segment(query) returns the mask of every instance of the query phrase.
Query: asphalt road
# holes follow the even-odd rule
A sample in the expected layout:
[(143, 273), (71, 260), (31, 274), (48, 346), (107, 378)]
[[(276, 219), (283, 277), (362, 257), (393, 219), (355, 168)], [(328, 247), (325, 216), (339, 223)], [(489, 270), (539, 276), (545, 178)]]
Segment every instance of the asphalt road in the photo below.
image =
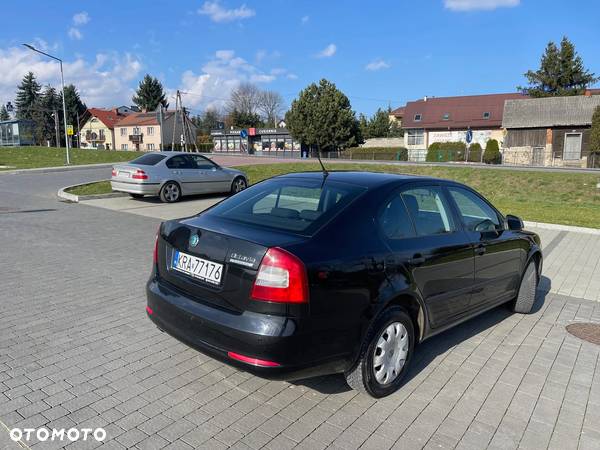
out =
[[(330, 376), (293, 383), (264, 381), (214, 361), (158, 331), (145, 316), (144, 284), (148, 276), (155, 231), (161, 219), (103, 208), (58, 202), (54, 194), (61, 186), (104, 177), (103, 169), (42, 174), (0, 175), (0, 306), (0, 443), (7, 443), (5, 427), (104, 428), (108, 436), (102, 448), (208, 448), (304, 448), (308, 449), (453, 448), (469, 449), (494, 448), (600, 448), (600, 348), (567, 334), (564, 326), (575, 321), (600, 322), (600, 302), (575, 297), (576, 290), (597, 293), (590, 280), (595, 272), (581, 271), (561, 277), (561, 266), (575, 266), (583, 254), (587, 266), (597, 267), (599, 238), (547, 233), (544, 238), (552, 249), (546, 260), (548, 268), (534, 314), (524, 316), (511, 314), (502, 307), (429, 340), (419, 347), (413, 368), (404, 387), (397, 394), (378, 401), (351, 392), (340, 375)], [(94, 448), (99, 442), (39, 442), (35, 439), (24, 443), (33, 448)]]

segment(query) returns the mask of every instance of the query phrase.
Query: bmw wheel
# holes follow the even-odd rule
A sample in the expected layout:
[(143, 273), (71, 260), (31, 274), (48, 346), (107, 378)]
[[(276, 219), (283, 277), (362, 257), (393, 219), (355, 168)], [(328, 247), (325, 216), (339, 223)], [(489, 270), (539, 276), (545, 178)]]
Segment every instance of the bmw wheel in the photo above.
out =
[(231, 194), (235, 194), (242, 191), (242, 190), (246, 189), (247, 185), (247, 184), (246, 180), (242, 177), (237, 177), (233, 182), (231, 188)]
[(526, 268), (523, 275), (517, 297), (514, 302), (513, 311), (519, 313), (526, 314), (530, 313), (534, 305), (538, 283), (537, 265), (536, 265), (535, 261), (531, 261)]
[(160, 198), (162, 202), (169, 203), (173, 203), (178, 201), (181, 197), (181, 191), (179, 186), (176, 182), (170, 181), (163, 185), (160, 191)]
[(415, 338), (414, 327), (411, 319), (404, 309), (397, 307), (391, 307), (383, 312), (375, 321), (368, 332), (358, 361), (354, 368), (345, 374), (347, 383), (354, 389), (376, 398), (387, 396), (398, 390), (407, 371), (408, 371), (414, 348)]

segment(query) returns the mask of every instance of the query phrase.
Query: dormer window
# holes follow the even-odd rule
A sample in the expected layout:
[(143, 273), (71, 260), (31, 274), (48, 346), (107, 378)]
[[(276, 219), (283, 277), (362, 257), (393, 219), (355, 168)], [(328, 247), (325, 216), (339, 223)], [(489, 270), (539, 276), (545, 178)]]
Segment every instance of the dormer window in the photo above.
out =
[(422, 119), (422, 115), (420, 114), (415, 114), (414, 119), (415, 122), (420, 122)]
[(443, 116), (443, 120), (446, 121), (450, 120), (450, 115), (449, 113), (445, 113)]
[(484, 112), (483, 115), (483, 119), (486, 120), (490, 119), (491, 115), (491, 113), (489, 112)]

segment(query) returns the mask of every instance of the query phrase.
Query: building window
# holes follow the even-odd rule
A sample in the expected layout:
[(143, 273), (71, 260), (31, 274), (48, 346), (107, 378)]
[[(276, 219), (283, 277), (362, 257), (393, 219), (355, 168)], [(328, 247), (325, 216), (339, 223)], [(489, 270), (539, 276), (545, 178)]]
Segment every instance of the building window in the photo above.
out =
[(134, 127), (133, 129), (133, 133), (131, 134), (135, 135), (139, 135), (140, 133), (140, 128), (138, 127)]
[(443, 120), (446, 121), (448, 121), (450, 119), (450, 115), (449, 113), (445, 113), (443, 116)]
[(152, 127), (147, 127), (147, 135), (149, 136), (153, 136), (154, 134), (154, 128)]
[(121, 144), (121, 150), (128, 150), (128, 144)]
[(420, 122), (422, 119), (422, 115), (420, 114), (415, 114), (414, 119), (415, 122)]
[(120, 128), (120, 135), (122, 136), (126, 136), (127, 134), (127, 128)]
[(420, 145), (424, 145), (424, 130), (422, 129), (408, 129), (407, 132), (407, 145), (416, 146)]
[(489, 112), (484, 112), (483, 115), (483, 119), (486, 120), (490, 119), (491, 115), (491, 113)]
[(99, 140), (104, 140), (105, 138), (105, 134), (103, 129), (100, 129), (99, 132)]
[(148, 150), (155, 150), (155, 144), (153, 143), (150, 143), (146, 144), (147, 151)]

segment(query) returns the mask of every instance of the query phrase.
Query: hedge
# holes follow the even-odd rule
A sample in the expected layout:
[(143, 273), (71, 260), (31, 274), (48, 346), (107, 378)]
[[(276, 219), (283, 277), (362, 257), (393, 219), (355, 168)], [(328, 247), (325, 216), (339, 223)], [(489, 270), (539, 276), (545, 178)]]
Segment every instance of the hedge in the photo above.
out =
[(481, 162), (482, 154), (483, 150), (480, 144), (478, 143), (472, 143), (469, 147), (468, 157), (468, 161), (471, 162)]
[(500, 151), (498, 141), (494, 139), (487, 140), (486, 147), (484, 153), (483, 159), (486, 164), (501, 164), (502, 159)]
[(426, 159), (427, 162), (437, 162), (460, 161), (465, 161), (466, 144), (462, 142), (437, 142), (430, 145), (428, 148)]
[(340, 158), (344, 158), (356, 160), (391, 160), (408, 161), (408, 150), (403, 147), (374, 147), (370, 148), (362, 147), (355, 147), (353, 148), (348, 148), (340, 154)]

